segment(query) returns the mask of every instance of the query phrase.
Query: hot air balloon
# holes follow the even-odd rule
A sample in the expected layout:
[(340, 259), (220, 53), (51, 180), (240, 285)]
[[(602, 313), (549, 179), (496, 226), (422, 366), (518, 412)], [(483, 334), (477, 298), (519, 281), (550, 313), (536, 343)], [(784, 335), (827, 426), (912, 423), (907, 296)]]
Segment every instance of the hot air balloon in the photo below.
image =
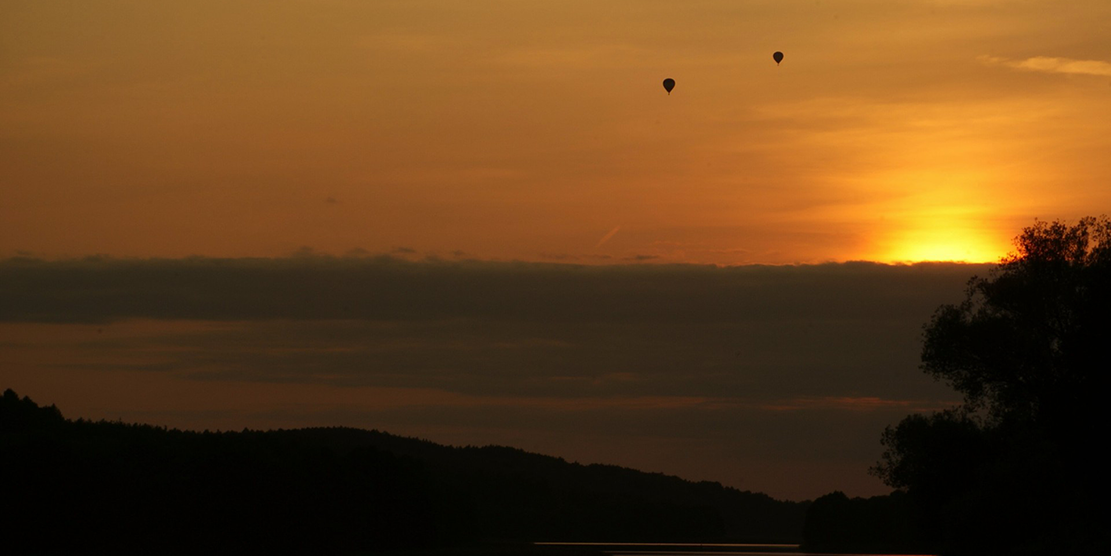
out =
[(778, 66), (784, 57), (784, 55), (781, 51), (777, 51), (773, 53), (773, 58), (777, 64)]
[(666, 78), (663, 82), (663, 86), (669, 95), (672, 90), (675, 86), (675, 81), (671, 78)]

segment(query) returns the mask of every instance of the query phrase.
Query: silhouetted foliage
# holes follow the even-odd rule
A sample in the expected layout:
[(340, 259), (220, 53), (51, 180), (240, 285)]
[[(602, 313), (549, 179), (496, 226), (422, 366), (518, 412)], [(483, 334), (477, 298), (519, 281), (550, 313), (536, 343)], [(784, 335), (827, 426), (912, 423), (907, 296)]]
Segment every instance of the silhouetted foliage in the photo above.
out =
[(922, 370), (947, 383), (964, 395), (964, 406), (930, 416), (912, 415), (884, 432), (885, 454), (873, 471), (892, 487), (905, 491), (915, 505), (929, 547), (947, 554), (1041, 552), (1080, 554), (1108, 554), (1107, 539), (1095, 508), (1108, 492), (1100, 442), (1107, 430), (1102, 400), (1106, 390), (1108, 351), (1111, 346), (1111, 223), (1105, 218), (1084, 218), (1075, 225), (1039, 222), (1016, 238), (1017, 253), (1004, 259), (988, 278), (974, 277), (969, 283), (967, 299), (960, 304), (941, 306), (925, 329)]
[(43, 408), (9, 390), (0, 397), (0, 459), (7, 483), (0, 501), (0, 514), (12, 516), (5, 524), (4, 554), (78, 553), (125, 554), (332, 554), (465, 544), (491, 540), (511, 542), (544, 540), (705, 541), (722, 540), (787, 541), (799, 539), (806, 503), (778, 502), (764, 495), (612, 466), (585, 466), (505, 447), (447, 447), (379, 432), (342, 428), (228, 432), (189, 432), (115, 422), (66, 421), (55, 407)]
[(1091, 426), (1096, 406), (1086, 402), (1098, 402), (1096, 387), (1103, 385), (1111, 328), (1111, 221), (1086, 217), (1074, 226), (1041, 222), (1027, 229), (1016, 239), (1017, 253), (1005, 259), (988, 278), (974, 278), (969, 282), (968, 297), (962, 304), (942, 306), (926, 329), (922, 358), (924, 371), (946, 382), (963, 394), (968, 409), (985, 409), (994, 420), (1025, 421), (1050, 428), (1054, 435), (1066, 435), (1077, 426)]

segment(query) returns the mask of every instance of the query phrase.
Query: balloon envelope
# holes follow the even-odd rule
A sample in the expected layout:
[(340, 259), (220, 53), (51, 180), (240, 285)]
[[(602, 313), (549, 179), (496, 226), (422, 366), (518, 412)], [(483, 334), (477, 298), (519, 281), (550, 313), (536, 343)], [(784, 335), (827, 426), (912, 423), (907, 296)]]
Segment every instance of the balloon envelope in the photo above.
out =
[(668, 78), (663, 81), (663, 85), (666, 91), (670, 94), (675, 85), (674, 79)]
[(777, 51), (773, 54), (773, 58), (777, 64), (778, 65), (783, 60), (784, 56), (782, 52)]

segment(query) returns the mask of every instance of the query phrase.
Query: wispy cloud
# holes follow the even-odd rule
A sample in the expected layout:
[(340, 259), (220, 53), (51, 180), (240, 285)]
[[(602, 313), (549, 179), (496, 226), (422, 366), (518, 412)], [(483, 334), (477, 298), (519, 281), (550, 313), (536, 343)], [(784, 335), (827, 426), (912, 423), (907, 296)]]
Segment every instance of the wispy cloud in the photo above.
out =
[(1099, 60), (1078, 60), (1066, 58), (1038, 56), (1020, 60), (983, 55), (978, 58), (983, 64), (1003, 66), (1021, 70), (1054, 73), (1102, 76), (1111, 76), (1111, 63)]
[(764, 409), (776, 411), (823, 410), (848, 411), (873, 411), (895, 409), (905, 409), (909, 411), (923, 411), (943, 409), (946, 405), (940, 404), (935, 400), (887, 399), (874, 396), (855, 397), (851, 396), (803, 396), (774, 402), (764, 405)]

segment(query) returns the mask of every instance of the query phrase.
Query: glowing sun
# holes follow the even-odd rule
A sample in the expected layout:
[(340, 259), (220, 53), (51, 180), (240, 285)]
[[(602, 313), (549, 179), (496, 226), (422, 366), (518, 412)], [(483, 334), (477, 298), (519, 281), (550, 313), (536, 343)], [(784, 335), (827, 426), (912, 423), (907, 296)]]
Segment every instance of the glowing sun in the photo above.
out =
[(958, 227), (940, 228), (932, 228), (907, 230), (894, 235), (880, 259), (889, 262), (947, 261), (973, 263), (996, 262), (1007, 252), (1006, 245), (990, 238), (981, 231)]

